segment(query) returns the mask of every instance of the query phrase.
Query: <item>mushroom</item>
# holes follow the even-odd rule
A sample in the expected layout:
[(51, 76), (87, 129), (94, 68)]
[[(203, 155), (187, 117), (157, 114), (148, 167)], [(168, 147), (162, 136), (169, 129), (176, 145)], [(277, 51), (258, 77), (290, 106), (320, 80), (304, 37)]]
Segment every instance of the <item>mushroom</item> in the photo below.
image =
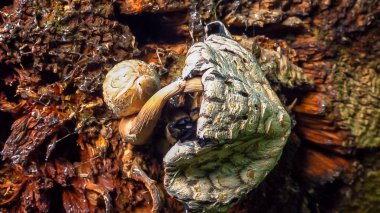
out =
[(107, 74), (103, 84), (103, 92), (104, 100), (110, 109), (119, 117), (123, 117), (130, 116), (139, 112), (142, 107), (151, 96), (160, 89), (160, 80), (158, 75), (149, 65), (142, 61), (136, 60), (126, 60), (115, 65)]
[(133, 117), (123, 118), (119, 125), (119, 131), (122, 137), (128, 142), (138, 145), (145, 144), (151, 135), (157, 122), (160, 117), (161, 112), (166, 102), (172, 97), (182, 92), (190, 92), (199, 91), (203, 88), (199, 77), (188, 81), (186, 81), (179, 79), (163, 88), (153, 95), (145, 104), (141, 109), (137, 116)]
[(141, 145), (147, 143), (160, 116), (162, 109), (167, 101), (172, 97), (182, 92), (187, 92), (202, 91), (202, 86), (200, 78), (195, 78), (188, 81), (180, 79), (170, 84), (158, 91), (160, 82), (158, 74), (145, 63), (137, 60), (127, 60), (116, 65), (109, 71), (103, 84), (103, 93), (105, 102), (112, 110), (116, 115), (122, 118), (119, 124), (119, 132), (122, 138), (127, 142), (136, 145)]
[(140, 166), (142, 159), (134, 155), (132, 150), (134, 145), (141, 145), (147, 143), (160, 116), (162, 110), (166, 102), (173, 96), (182, 92), (189, 92), (202, 91), (203, 87), (199, 78), (195, 78), (188, 81), (179, 79), (158, 91), (160, 82), (157, 73), (147, 64), (141, 61), (135, 60), (127, 60), (115, 65), (107, 74), (103, 86), (103, 93), (104, 99), (109, 108), (118, 116), (122, 118), (119, 124), (119, 132), (123, 140), (128, 143), (122, 159), (123, 165), (123, 172), (130, 178), (143, 182), (150, 192), (153, 202), (152, 212), (159, 212), (161, 200), (159, 188), (155, 185), (155, 181), (149, 178)]
[(229, 205), (235, 202), (260, 184), (277, 163), (291, 130), (291, 119), (278, 97), (271, 87), (254, 55), (232, 39), (231, 35), (223, 24), (217, 21), (206, 25), (206, 41), (196, 43), (189, 49), (182, 75), (185, 82), (189, 82), (193, 79), (200, 79), (203, 86), (203, 95), (199, 97), (201, 101), (199, 112), (199, 117), (196, 121), (196, 135), (188, 139), (178, 141), (168, 152), (163, 160), (165, 170), (164, 185), (168, 194), (185, 203), (191, 210), (202, 211), (206, 209), (217, 208)]

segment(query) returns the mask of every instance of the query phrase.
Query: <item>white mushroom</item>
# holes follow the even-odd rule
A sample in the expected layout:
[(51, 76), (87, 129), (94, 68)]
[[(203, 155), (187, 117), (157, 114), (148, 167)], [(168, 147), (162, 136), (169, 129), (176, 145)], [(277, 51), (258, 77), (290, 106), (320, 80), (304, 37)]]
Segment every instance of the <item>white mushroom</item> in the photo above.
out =
[(119, 131), (122, 138), (128, 143), (122, 159), (123, 165), (123, 171), (129, 178), (143, 182), (151, 194), (153, 203), (152, 212), (159, 212), (161, 205), (161, 193), (154, 180), (150, 179), (140, 167), (141, 158), (134, 155), (132, 150), (134, 145), (139, 145), (144, 144), (148, 141), (159, 118), (163, 107), (169, 98), (181, 92), (189, 92), (202, 90), (202, 85), (200, 79), (188, 81), (178, 80), (159, 90), (160, 83), (158, 74), (145, 63), (137, 60), (127, 60), (116, 65), (109, 71), (103, 84), (103, 93), (105, 102), (117, 116), (122, 118), (119, 124)]
[(152, 69), (145, 62), (137, 60), (126, 60), (115, 65), (107, 74), (103, 86), (103, 95), (106, 103), (118, 117), (124, 117), (137, 114), (146, 102), (153, 94), (159, 90), (160, 86), (160, 80), (158, 74)]
[(103, 93), (105, 102), (113, 111), (116, 115), (123, 118), (119, 124), (119, 130), (120, 134), (125, 141), (137, 145), (145, 144), (149, 139), (160, 116), (162, 110), (166, 102), (172, 97), (182, 92), (188, 92), (201, 91), (203, 89), (200, 78), (194, 78), (187, 81), (180, 79), (170, 84), (158, 91), (159, 87), (159, 79), (157, 73), (153, 70), (144, 62), (136, 60), (128, 60), (117, 64), (107, 75), (103, 85)]

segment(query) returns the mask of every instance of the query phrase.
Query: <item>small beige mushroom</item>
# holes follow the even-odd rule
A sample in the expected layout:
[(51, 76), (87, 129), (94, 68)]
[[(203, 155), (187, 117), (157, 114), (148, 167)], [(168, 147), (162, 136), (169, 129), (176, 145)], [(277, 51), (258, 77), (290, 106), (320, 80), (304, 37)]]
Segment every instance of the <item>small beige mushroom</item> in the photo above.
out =
[(200, 78), (194, 78), (187, 80), (180, 79), (157, 91), (159, 86), (159, 79), (157, 73), (153, 70), (144, 62), (136, 60), (128, 60), (117, 64), (107, 75), (103, 85), (103, 93), (106, 104), (111, 108), (116, 115), (123, 118), (119, 124), (119, 132), (122, 138), (127, 142), (136, 145), (141, 145), (146, 143), (150, 137), (159, 118), (162, 110), (166, 102), (172, 97), (182, 92), (188, 93), (202, 91), (203, 87)]
[(142, 107), (153, 94), (159, 90), (160, 86), (160, 80), (158, 74), (152, 69), (145, 62), (137, 60), (126, 60), (115, 65), (107, 74), (103, 86), (103, 95), (106, 103), (118, 117), (124, 117), (136, 114), (139, 112)]
[(172, 97), (182, 92), (191, 93), (191, 92), (200, 91), (203, 89), (200, 78), (195, 78), (187, 81), (180, 79), (168, 85), (160, 90), (151, 97), (142, 108), (136, 117), (130, 117), (122, 119), (119, 125), (119, 131), (122, 137), (128, 142), (138, 145), (145, 144), (151, 135), (161, 114), (161, 112), (166, 102)]
[(142, 181), (148, 189), (152, 197), (153, 205), (152, 212), (159, 212), (161, 204), (160, 191), (155, 184), (155, 181), (150, 179), (141, 168), (139, 161), (141, 160), (138, 156), (134, 156), (132, 149), (134, 145), (138, 145), (145, 144), (149, 139), (160, 116), (165, 103), (172, 97), (182, 92), (191, 92), (202, 91), (203, 87), (200, 78), (196, 78), (188, 80), (179, 79), (163, 88), (159, 90), (159, 79), (158, 74), (145, 63), (137, 60), (127, 60), (116, 65), (109, 71), (103, 84), (103, 91), (104, 99), (109, 108), (118, 116), (122, 118), (119, 124), (119, 132), (121, 136), (128, 144), (123, 157), (123, 171), (128, 177), (138, 181)]

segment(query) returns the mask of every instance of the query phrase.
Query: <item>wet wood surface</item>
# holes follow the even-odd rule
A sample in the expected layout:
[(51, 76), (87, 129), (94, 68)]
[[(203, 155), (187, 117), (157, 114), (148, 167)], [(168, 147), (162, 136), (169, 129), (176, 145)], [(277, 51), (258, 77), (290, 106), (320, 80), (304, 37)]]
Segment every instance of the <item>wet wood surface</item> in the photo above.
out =
[[(152, 0), (132, 1), (128, 0), (104, 1), (36, 1), (8, 0), (0, 3), (0, 160), (0, 211), (5, 212), (151, 212), (152, 198), (146, 184), (141, 179), (128, 176), (124, 170), (126, 144), (121, 141), (117, 128), (119, 120), (105, 105), (102, 95), (102, 84), (106, 74), (117, 63), (126, 59), (141, 59), (148, 63), (155, 63), (163, 87), (180, 76), (189, 47), (204, 36), (204, 24), (218, 19), (226, 24), (236, 40), (250, 50), (253, 40), (264, 49), (276, 51), (280, 57), (285, 56), (313, 80), (314, 86), (283, 84), (269, 72), (267, 76), (284, 104), (291, 112), (295, 125), (280, 162), (260, 186), (241, 200), (228, 212), (309, 212), (378, 212), (380, 207), (379, 189), (380, 181), (379, 153), (380, 141), (380, 40), (379, 23), (380, 1), (338, 0), (250, 1), (246, 0), (224, 1), (164, 1)], [(149, 144), (133, 147), (133, 156), (151, 179), (156, 181), (159, 189), (163, 193), (162, 212), (183, 212), (185, 206), (166, 194), (163, 185), (162, 159), (171, 144), (164, 137), (165, 125), (171, 121), (164, 113)], [(271, 59), (261, 58), (262, 63), (270, 65)]]

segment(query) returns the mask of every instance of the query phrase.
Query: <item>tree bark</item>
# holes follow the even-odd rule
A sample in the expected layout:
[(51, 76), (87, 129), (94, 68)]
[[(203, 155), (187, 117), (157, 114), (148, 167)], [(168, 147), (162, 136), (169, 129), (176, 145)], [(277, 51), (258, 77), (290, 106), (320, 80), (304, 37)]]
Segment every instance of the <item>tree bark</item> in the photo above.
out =
[[(102, 84), (106, 74), (116, 63), (128, 59), (138, 59), (155, 64), (161, 78), (161, 87), (165, 86), (180, 76), (189, 47), (204, 36), (204, 24), (216, 20), (224, 22), (236, 40), (249, 49), (256, 43), (263, 49), (276, 51), (280, 57), (284, 56), (300, 68), (300, 72), (313, 80), (313, 88), (299, 84), (285, 86), (279, 78), (267, 75), (283, 103), (290, 108), (295, 125), (279, 163), (259, 187), (243, 198), (228, 212), (380, 212), (380, 32), (379, 23), (380, 1), (338, 0), (250, 1), (246, 0), (234, 1), (155, 1), (116, 0), (112, 2), (104, 1), (32, 1), (10, 0), (0, 3), (0, 117), (1, 123), (0, 146), (2, 159), (0, 163), (0, 211), (9, 211), (126, 212), (151, 212), (152, 198), (146, 182), (123, 173), (126, 146), (117, 131), (118, 120), (106, 106), (102, 98)], [(163, 193), (162, 212), (184, 212), (184, 206), (164, 192), (162, 160), (170, 145), (162, 133), (170, 119), (164, 113), (149, 144), (133, 148), (133, 156), (150, 179), (154, 180)]]

